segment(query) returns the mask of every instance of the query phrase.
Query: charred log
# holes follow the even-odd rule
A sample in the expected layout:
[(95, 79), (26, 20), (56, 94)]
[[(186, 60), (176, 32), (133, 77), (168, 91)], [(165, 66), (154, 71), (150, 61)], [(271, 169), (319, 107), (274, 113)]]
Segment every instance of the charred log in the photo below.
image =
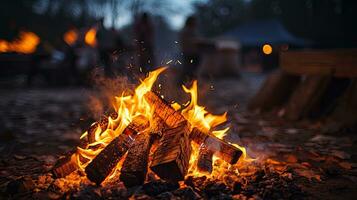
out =
[(181, 123), (186, 121), (186, 119), (179, 112), (174, 110), (167, 102), (153, 92), (148, 92), (144, 95), (146, 99), (151, 105), (155, 111), (156, 114), (170, 127), (176, 127)]
[(85, 169), (88, 179), (100, 185), (110, 173), (120, 160), (121, 158), (127, 151), (132, 144), (133, 143), (133, 139), (137, 133), (143, 131), (149, 127), (149, 122), (145, 118), (141, 117), (136, 117), (124, 130), (122, 134), (117, 137), (100, 152)]
[(189, 135), (189, 127), (184, 123), (178, 126), (178, 127), (166, 130), (161, 139), (160, 140), (159, 145), (153, 156), (152, 162), (150, 168), (153, 171), (161, 178), (165, 180), (172, 181), (178, 181), (183, 180), (188, 170), (191, 148), (188, 133)]
[(120, 180), (123, 181), (124, 185), (128, 187), (131, 187), (136, 185), (140, 185), (144, 183), (146, 177), (148, 165), (148, 158), (150, 151), (151, 146), (154, 138), (154, 136), (146, 132), (143, 132), (136, 137), (134, 142), (132, 146), (129, 150), (121, 169)]
[(242, 151), (236, 147), (232, 145), (231, 145), (209, 133), (207, 133), (198, 129), (199, 128), (194, 128), (191, 133), (190, 136), (191, 139), (198, 144), (205, 144), (208, 150), (213, 151), (215, 155), (227, 162), (231, 164), (235, 164), (239, 159), (242, 154)]
[(207, 173), (212, 173), (213, 167), (212, 168), (213, 151), (209, 150), (205, 144), (202, 144), (200, 147), (198, 160), (197, 163), (197, 168), (200, 172)]
[(54, 166), (52, 170), (53, 175), (57, 178), (61, 178), (66, 176), (70, 174), (78, 169), (78, 166), (76, 162), (76, 155), (73, 153), (69, 153), (71, 154), (68, 154), (59, 158)]
[(125, 134), (122, 134), (117, 137), (104, 148), (92, 161), (85, 169), (86, 175), (87, 173), (87, 178), (98, 185), (100, 185), (105, 179), (109, 175), (120, 160), (130, 147), (133, 142), (133, 140), (130, 136)]
[[(73, 148), (72, 150), (59, 158), (52, 169), (52, 174), (57, 178), (61, 178), (66, 176), (70, 174), (78, 169), (78, 165), (76, 159), (77, 148)], [(88, 141), (87, 138), (84, 138), (80, 140), (79, 147), (84, 148), (88, 145)]]

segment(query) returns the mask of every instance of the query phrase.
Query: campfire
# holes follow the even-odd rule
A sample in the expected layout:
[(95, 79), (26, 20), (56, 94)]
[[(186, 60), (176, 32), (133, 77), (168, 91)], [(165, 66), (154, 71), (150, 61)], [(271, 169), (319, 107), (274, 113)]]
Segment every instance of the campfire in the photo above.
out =
[(160, 179), (170, 182), (184, 181), (187, 176), (218, 176), (224, 169), (231, 168), (249, 160), (244, 147), (226, 142), (222, 139), (229, 128), (216, 131), (216, 127), (227, 121), (226, 113), (219, 115), (214, 115), (207, 112), (204, 107), (198, 105), (197, 84), (195, 80), (191, 88), (183, 87), (183, 90), (191, 96), (191, 100), (183, 106), (175, 102), (170, 104), (151, 89), (157, 78), (166, 68), (160, 68), (148, 74), (150, 75), (135, 89), (132, 95), (124, 93), (120, 96), (115, 97), (114, 112), (107, 117), (93, 124), (80, 138), (80, 143), (76, 149), (59, 159), (52, 170), (54, 175), (58, 178), (65, 177), (75, 171), (81, 171), (90, 181), (100, 185), (116, 177), (128, 187), (144, 184), (150, 172), (155, 179)]

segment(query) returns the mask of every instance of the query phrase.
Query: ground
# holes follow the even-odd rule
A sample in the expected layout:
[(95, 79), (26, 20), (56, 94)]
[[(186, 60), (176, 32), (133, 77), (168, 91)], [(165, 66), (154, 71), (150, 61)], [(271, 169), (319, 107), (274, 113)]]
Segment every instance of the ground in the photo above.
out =
[(206, 180), (206, 178), (188, 177), (185, 182), (186, 188), (155, 181), (150, 182), (141, 187), (135, 189), (129, 189), (107, 186), (103, 188), (91, 185), (84, 186), (86, 192), (80, 191), (82, 187), (75, 190), (63, 191), (65, 181), (55, 180), (49, 172), (59, 155), (69, 151), (79, 142), (79, 136), (93, 121), (88, 106), (89, 95), (93, 95), (93, 91), (87, 88), (48, 88), (26, 89), (0, 89), (0, 199), (36, 198), (43, 199), (56, 199), (66, 197), (86, 199), (87, 195), (94, 199), (98, 198), (115, 197), (138, 199), (148, 199), (152, 198), (171, 199), (180, 197), (186, 199), (204, 198), (237, 199), (354, 199), (357, 195), (357, 134), (334, 132), (326, 134), (324, 130), (324, 124), (319, 121), (313, 121), (287, 122), (274, 113), (262, 114), (246, 111), (245, 106), (264, 78), (260, 76), (246, 74), (239, 79), (208, 81), (201, 84), (202, 98), (202, 104), (214, 113), (228, 112), (229, 123), (231, 127), (231, 133), (224, 139), (247, 147), (248, 155), (256, 159), (239, 168), (239, 173), (234, 175), (236, 179), (229, 185), (229, 175), (219, 179)]

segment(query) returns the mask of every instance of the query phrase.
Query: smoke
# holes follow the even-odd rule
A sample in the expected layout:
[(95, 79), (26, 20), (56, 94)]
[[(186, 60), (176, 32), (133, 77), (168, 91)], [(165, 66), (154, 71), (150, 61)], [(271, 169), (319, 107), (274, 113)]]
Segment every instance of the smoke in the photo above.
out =
[(131, 76), (131, 80), (128, 75), (118, 75), (114, 77), (109, 78), (103, 75), (102, 71), (98, 70), (93, 70), (91, 77), (91, 81), (93, 85), (93, 92), (89, 96), (88, 108), (92, 115), (94, 119), (102, 118), (103, 114), (107, 115), (114, 111), (113, 103), (116, 96), (127, 95), (133, 94), (135, 87), (138, 82), (139, 78), (135, 80), (135, 75)]

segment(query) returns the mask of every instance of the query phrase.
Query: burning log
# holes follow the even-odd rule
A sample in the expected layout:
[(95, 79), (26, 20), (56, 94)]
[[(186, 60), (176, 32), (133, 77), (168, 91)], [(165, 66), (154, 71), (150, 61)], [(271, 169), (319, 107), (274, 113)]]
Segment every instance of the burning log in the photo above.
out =
[(144, 95), (146, 99), (151, 105), (154, 109), (156, 114), (170, 127), (177, 127), (180, 123), (188, 121), (181, 115), (181, 113), (173, 109), (165, 100), (158, 96), (153, 92), (149, 91), (151, 92), (148, 92)]
[[(108, 117), (103, 117), (99, 122), (96, 122), (93, 124), (91, 126), (88, 130), (87, 138), (89, 143), (92, 143), (96, 141), (95, 138), (95, 134), (96, 130), (100, 127), (101, 131), (103, 131), (108, 127), (108, 123), (109, 121)], [(117, 113), (111, 113), (109, 117), (111, 117), (113, 119), (117, 118)]]
[(191, 151), (191, 147), (188, 134), (189, 134), (189, 128), (186, 123), (181, 123), (178, 127), (166, 130), (163, 136), (160, 140), (158, 147), (153, 156), (153, 159), (150, 168), (153, 171), (162, 179), (176, 182), (177, 181), (183, 180), (188, 170)]
[[(219, 157), (231, 164), (233, 164), (237, 162), (242, 154), (241, 150), (231, 145), (216, 137), (212, 134), (208, 132), (207, 133), (196, 128), (194, 128), (190, 134), (190, 138), (198, 144), (206, 143), (208, 149), (212, 151)], [(182, 114), (175, 110), (164, 100), (152, 92), (147, 92), (145, 95), (146, 100), (153, 106), (156, 114), (163, 119), (166, 124), (170, 127), (177, 127), (180, 123), (184, 122), (188, 123)]]
[(110, 173), (119, 161), (124, 154), (125, 154), (132, 144), (134, 140), (135, 135), (140, 132), (148, 128), (149, 122), (143, 118), (137, 117), (125, 128), (122, 134), (117, 137), (104, 148), (92, 161), (85, 169), (88, 179), (94, 182), (99, 185), (101, 184)]
[(53, 175), (57, 178), (61, 178), (66, 176), (70, 174), (78, 169), (78, 166), (76, 162), (76, 157), (74, 153), (70, 153), (66, 155), (59, 158), (54, 166), (52, 170)]
[[(57, 178), (61, 178), (66, 176), (70, 174), (78, 169), (78, 165), (76, 159), (77, 148), (73, 148), (72, 150), (63, 156), (60, 157), (57, 161), (52, 169), (52, 174)], [(88, 141), (85, 137), (80, 140), (79, 147), (84, 148), (88, 145)]]
[(211, 174), (213, 169), (212, 164), (213, 155), (213, 151), (209, 150), (206, 146), (205, 144), (202, 144), (199, 151), (199, 155), (197, 163), (197, 169), (201, 172), (207, 173)]
[(122, 134), (117, 137), (104, 148), (92, 161), (85, 169), (86, 174), (88, 179), (94, 182), (98, 185), (100, 185), (111, 172), (120, 160), (121, 158), (127, 151), (130, 147), (133, 142), (133, 140), (130, 136), (125, 134)]
[(148, 158), (150, 150), (154, 137), (153, 135), (147, 132), (143, 132), (136, 137), (134, 142), (132, 146), (129, 150), (121, 169), (120, 180), (123, 181), (124, 185), (128, 187), (143, 184), (145, 180), (147, 172), (148, 162)]
[(216, 155), (220, 158), (227, 162), (231, 164), (235, 164), (239, 159), (242, 154), (242, 151), (236, 147), (232, 145), (231, 145), (224, 141), (216, 137), (210, 133), (208, 131), (207, 133), (197, 128), (195, 128), (191, 131), (190, 138), (192, 140), (199, 144), (200, 144), (204, 143), (208, 150), (212, 151)]

